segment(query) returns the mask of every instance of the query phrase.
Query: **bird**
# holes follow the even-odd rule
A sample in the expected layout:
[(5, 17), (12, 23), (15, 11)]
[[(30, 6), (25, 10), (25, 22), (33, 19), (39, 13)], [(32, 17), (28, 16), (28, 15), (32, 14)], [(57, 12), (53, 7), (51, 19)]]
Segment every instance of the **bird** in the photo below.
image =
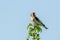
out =
[(46, 29), (48, 29), (43, 23), (35, 14), (35, 12), (32, 12), (31, 17), (30, 15), (31, 20), (35, 27), (36, 26), (42, 26)]

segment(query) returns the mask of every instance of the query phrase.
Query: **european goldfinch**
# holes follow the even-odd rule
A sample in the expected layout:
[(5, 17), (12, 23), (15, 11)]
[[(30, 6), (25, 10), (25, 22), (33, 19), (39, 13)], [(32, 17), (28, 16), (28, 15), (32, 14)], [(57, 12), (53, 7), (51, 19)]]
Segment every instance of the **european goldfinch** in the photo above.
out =
[(42, 23), (41, 19), (40, 21), (38, 17), (36, 17), (35, 12), (33, 12), (30, 17), (32, 22), (34, 25), (35, 26), (42, 26), (46, 29), (49, 29)]

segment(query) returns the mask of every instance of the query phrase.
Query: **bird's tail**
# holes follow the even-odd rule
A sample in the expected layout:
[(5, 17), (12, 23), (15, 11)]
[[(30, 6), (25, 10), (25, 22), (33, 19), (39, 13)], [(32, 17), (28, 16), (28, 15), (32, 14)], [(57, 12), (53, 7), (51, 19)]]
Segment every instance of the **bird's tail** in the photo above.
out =
[(46, 29), (49, 29), (44, 25), (43, 23), (43, 27)]

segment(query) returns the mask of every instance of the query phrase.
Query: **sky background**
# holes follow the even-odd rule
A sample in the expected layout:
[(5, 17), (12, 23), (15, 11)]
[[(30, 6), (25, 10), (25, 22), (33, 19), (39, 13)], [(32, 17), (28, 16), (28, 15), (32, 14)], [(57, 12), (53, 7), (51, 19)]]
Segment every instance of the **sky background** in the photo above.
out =
[(60, 1), (58, 0), (0, 0), (0, 40), (26, 40), (27, 34), (28, 33), (27, 30), (27, 24), (31, 22), (30, 17), (30, 15), (33, 11), (36, 12), (37, 17), (39, 17), (42, 21), (48, 28), (48, 30), (47, 30), (43, 28), (42, 27), (43, 30), (41, 34), (40, 32), (41, 40), (60, 40)]

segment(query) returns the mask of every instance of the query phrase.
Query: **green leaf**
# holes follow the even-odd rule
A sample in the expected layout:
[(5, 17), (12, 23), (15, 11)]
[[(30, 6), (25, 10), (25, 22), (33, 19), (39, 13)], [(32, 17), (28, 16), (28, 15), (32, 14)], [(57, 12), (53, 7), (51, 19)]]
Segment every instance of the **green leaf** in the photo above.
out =
[(30, 22), (28, 26), (32, 26), (32, 24)]
[(37, 26), (36, 25), (35, 30), (38, 32), (42, 32), (42, 31), (41, 27)]
[(30, 36), (28, 34), (27, 39), (28, 40), (29, 40)]
[(29, 40), (28, 38), (27, 40)]
[(32, 26), (33, 26), (30, 22), (27, 26), (27, 29), (31, 27)]
[(37, 27), (37, 31), (39, 32), (43, 32), (42, 31), (41, 27)]
[(30, 28), (29, 33), (30, 36), (33, 36), (34, 33), (34, 29), (32, 28)]

